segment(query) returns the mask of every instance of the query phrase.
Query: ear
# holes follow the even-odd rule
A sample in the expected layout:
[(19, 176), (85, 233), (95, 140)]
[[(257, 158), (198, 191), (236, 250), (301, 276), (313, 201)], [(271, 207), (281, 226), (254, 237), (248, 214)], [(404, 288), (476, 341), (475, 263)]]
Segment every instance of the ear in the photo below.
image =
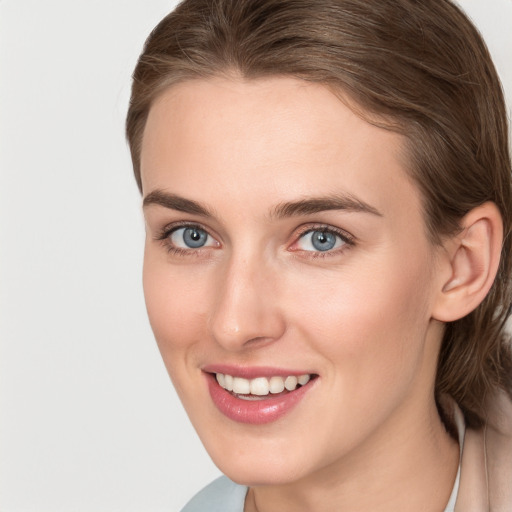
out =
[(447, 240), (444, 246), (445, 251), (442, 264), (444, 271), (440, 273), (442, 280), (432, 316), (436, 320), (447, 322), (458, 320), (471, 312), (482, 302), (492, 286), (498, 270), (503, 239), (503, 225), (501, 215), (496, 205), (490, 201), (471, 210), (461, 221), (461, 232)]

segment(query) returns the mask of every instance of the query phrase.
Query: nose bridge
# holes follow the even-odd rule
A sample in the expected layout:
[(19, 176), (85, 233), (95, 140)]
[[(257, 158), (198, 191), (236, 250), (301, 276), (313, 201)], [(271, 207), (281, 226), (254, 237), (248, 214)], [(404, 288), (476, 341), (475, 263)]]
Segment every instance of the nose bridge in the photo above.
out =
[(218, 343), (230, 350), (238, 350), (250, 343), (269, 341), (280, 337), (284, 328), (284, 323), (279, 311), (276, 290), (275, 270), (272, 266), (262, 255), (250, 250), (246, 248), (232, 252), (229, 258), (224, 263), (223, 269), (219, 276), (219, 285), (210, 322), (210, 326), (212, 334)]

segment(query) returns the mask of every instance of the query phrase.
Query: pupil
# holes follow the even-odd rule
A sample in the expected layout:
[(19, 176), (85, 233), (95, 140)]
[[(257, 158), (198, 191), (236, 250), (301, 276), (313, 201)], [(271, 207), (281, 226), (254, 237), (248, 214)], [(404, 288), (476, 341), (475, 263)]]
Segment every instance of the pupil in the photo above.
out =
[(332, 249), (335, 245), (336, 241), (336, 237), (331, 233), (319, 231), (314, 231), (312, 238), (312, 244), (317, 250), (322, 251), (326, 251)]

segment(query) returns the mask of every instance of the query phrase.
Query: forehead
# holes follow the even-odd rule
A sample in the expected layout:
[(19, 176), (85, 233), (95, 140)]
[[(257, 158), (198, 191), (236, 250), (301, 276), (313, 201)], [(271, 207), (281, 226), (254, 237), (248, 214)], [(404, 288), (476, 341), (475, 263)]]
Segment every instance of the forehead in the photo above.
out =
[(241, 199), (240, 206), (246, 209), (251, 204), (271, 206), (272, 202), (294, 200), (301, 196), (334, 194), (340, 191), (357, 196), (380, 211), (388, 209), (391, 193), (394, 201), (400, 196), (409, 197), (408, 208), (420, 210), (418, 192), (408, 176), (403, 156), (404, 139), (401, 135), (372, 125), (358, 115), (326, 87), (296, 79), (280, 77), (248, 81), (217, 78), (185, 82), (171, 87), (156, 100), (150, 111), (144, 134), (141, 155), (141, 167), (144, 193), (163, 188), (184, 196), (209, 202)]

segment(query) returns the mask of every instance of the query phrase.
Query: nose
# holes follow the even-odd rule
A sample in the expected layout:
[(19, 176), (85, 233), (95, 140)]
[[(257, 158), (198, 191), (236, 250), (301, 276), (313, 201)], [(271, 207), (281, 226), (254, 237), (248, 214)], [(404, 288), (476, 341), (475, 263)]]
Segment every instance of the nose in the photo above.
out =
[(264, 262), (261, 256), (253, 257), (232, 257), (226, 264), (224, 270), (219, 276), (219, 286), (213, 298), (214, 307), (209, 323), (211, 334), (218, 344), (230, 351), (239, 351), (264, 345), (280, 338), (285, 330), (285, 323), (283, 313), (279, 308), (277, 269), (272, 269), (272, 264)]

